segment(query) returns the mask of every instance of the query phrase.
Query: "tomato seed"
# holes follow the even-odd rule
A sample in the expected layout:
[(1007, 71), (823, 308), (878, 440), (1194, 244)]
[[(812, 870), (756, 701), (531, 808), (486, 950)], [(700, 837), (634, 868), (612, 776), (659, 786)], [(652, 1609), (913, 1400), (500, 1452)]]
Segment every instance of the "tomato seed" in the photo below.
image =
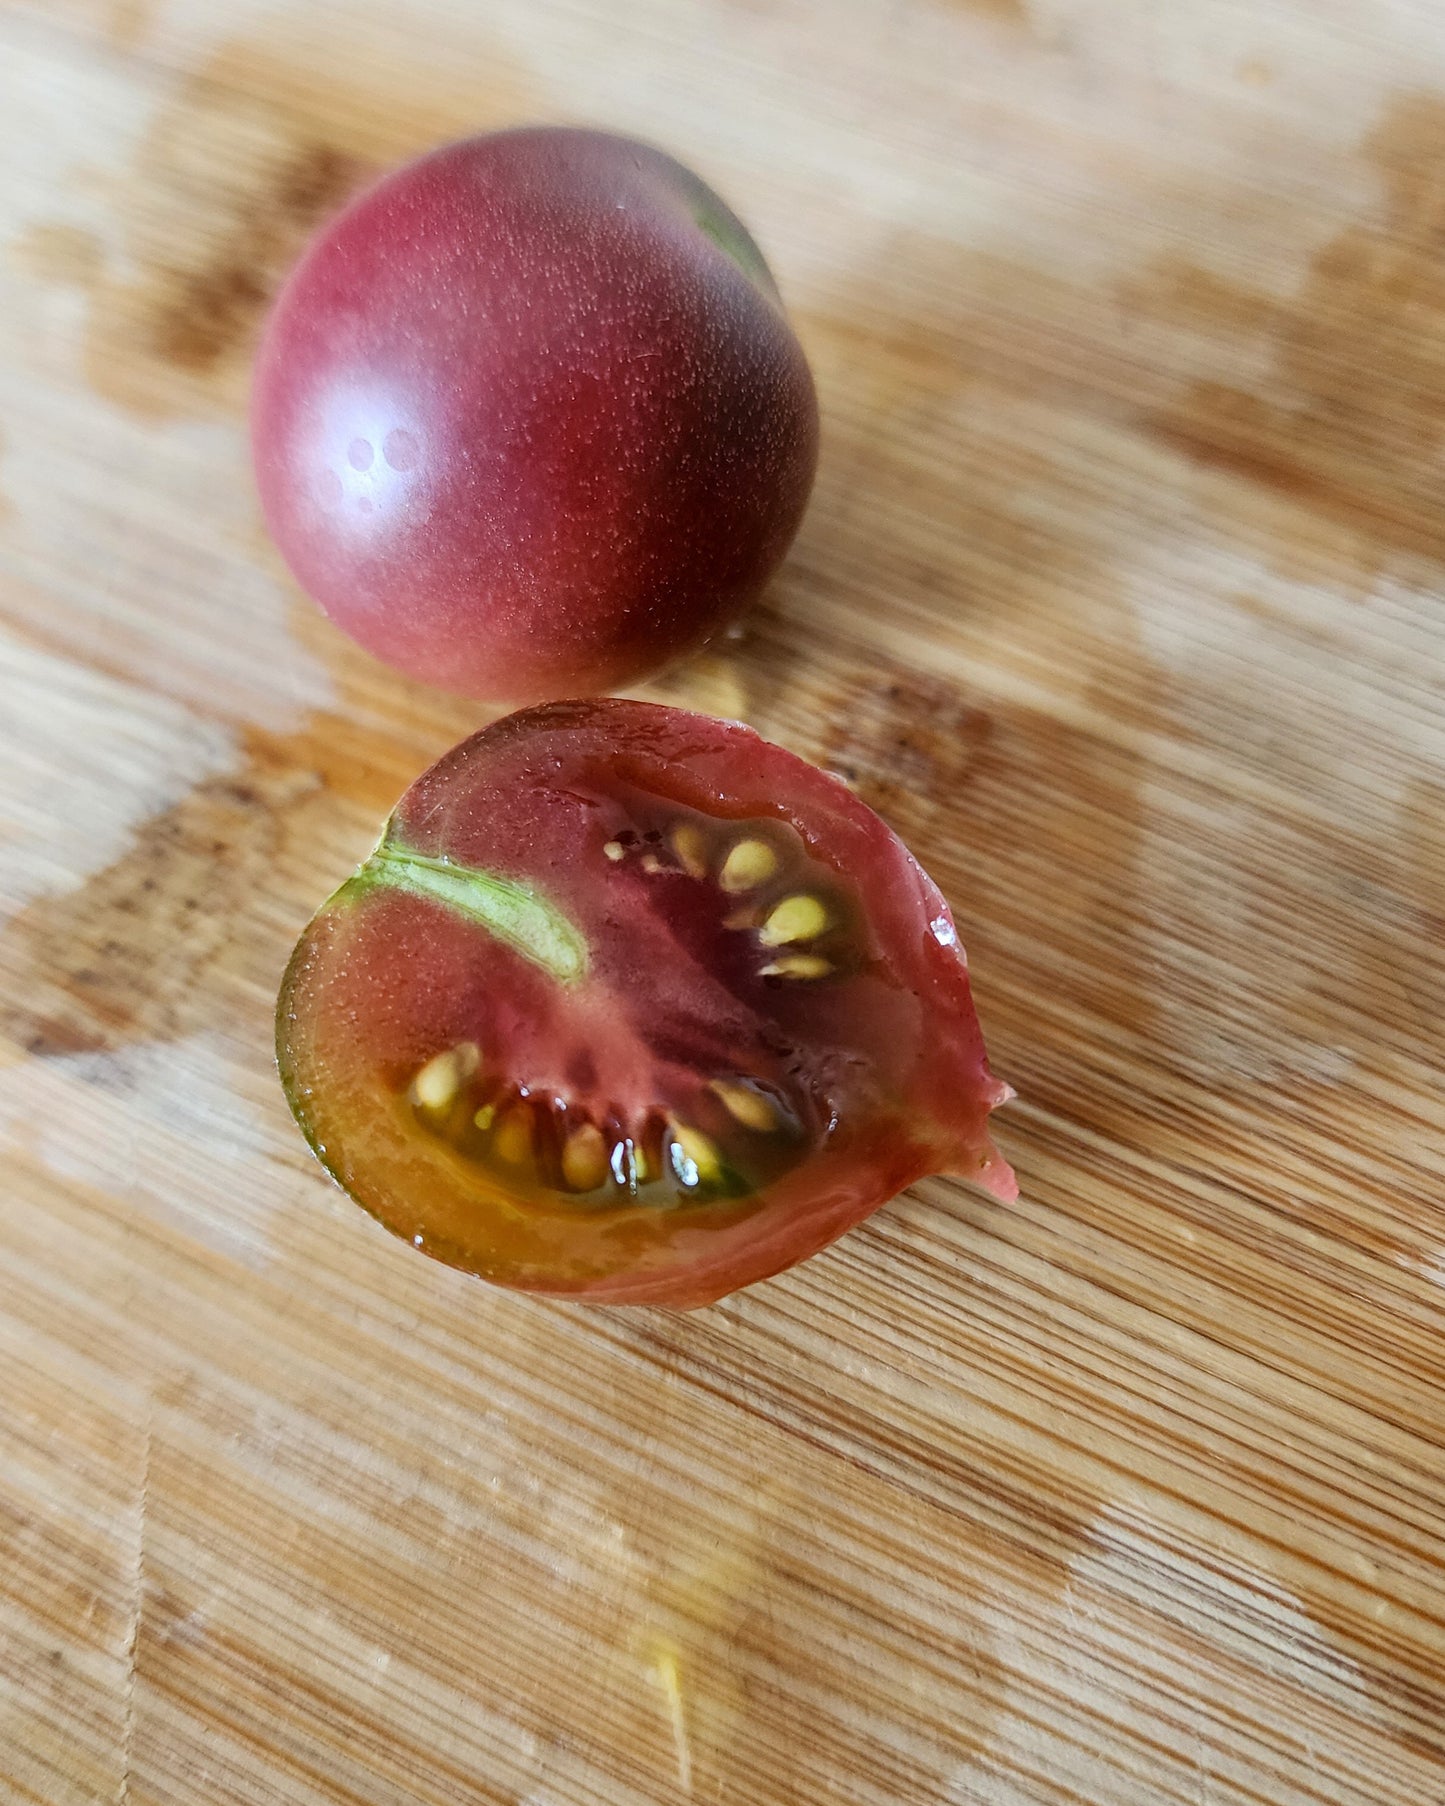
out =
[(722, 1177), (722, 1166), (718, 1150), (710, 1139), (695, 1129), (675, 1124), (671, 1130), (669, 1157), (674, 1171), (682, 1184), (690, 1189), (701, 1183), (715, 1183)]
[(710, 1088), (735, 1120), (743, 1126), (761, 1133), (774, 1132), (780, 1125), (780, 1117), (776, 1106), (763, 1094), (742, 1084), (720, 1080), (713, 1080)]
[(805, 893), (784, 898), (768, 915), (759, 933), (763, 946), (776, 947), (813, 939), (824, 932), (829, 925), (828, 911), (817, 897)]
[(505, 1114), (497, 1125), (493, 1146), (498, 1157), (510, 1165), (522, 1165), (531, 1158), (533, 1143), (533, 1128), (530, 1111), (522, 1106), (516, 1106)]
[(772, 847), (762, 840), (751, 838), (736, 842), (728, 853), (719, 876), (719, 882), (724, 891), (732, 894), (751, 889), (767, 881), (778, 870), (778, 858)]
[(702, 878), (706, 876), (708, 868), (707, 848), (705, 838), (699, 829), (691, 823), (680, 823), (672, 830), (671, 843), (674, 853), (685, 871), (694, 878)]
[(819, 956), (803, 954), (787, 954), (761, 968), (761, 976), (768, 977), (772, 976), (805, 980), (813, 980), (827, 976), (833, 969), (831, 962)]
[(585, 1192), (595, 1190), (606, 1181), (609, 1167), (607, 1144), (601, 1132), (594, 1124), (586, 1124), (573, 1132), (566, 1141), (562, 1154), (562, 1171), (565, 1182), (574, 1191)]
[(438, 1112), (445, 1110), (452, 1104), (462, 1087), (476, 1072), (480, 1064), (480, 1051), (475, 1043), (467, 1042), (434, 1056), (421, 1067), (415, 1076), (412, 1087), (413, 1102), (426, 1109)]

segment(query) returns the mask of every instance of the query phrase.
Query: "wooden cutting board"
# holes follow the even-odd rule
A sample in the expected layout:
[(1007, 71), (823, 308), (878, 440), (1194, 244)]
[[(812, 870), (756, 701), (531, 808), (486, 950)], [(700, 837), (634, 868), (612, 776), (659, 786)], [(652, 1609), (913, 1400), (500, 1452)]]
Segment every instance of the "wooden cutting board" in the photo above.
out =
[[(1445, 1800), (1445, 690), (1445, 14), (1426, 0), (459, 0), (3, 0), (0, 57), (0, 1798), (42, 1806), (630, 1806), (691, 1800), (753, 1806), (1434, 1806)], [(309, 228), (371, 171), (454, 134), (528, 119), (590, 120), (654, 138), (705, 173), (757, 229), (817, 368), (826, 430), (818, 493), (794, 554), (742, 638), (642, 693), (736, 716), (848, 776), (939, 877), (964, 927), (995, 1063), (1022, 1094), (998, 1128), (1024, 1184), (1017, 1208), (943, 1181), (923, 1185), (805, 1268), (697, 1314), (590, 1313), (495, 1293), (408, 1253), (331, 1190), (295, 1134), (271, 1069), (270, 1004), (290, 942), (410, 778), (484, 715), (390, 676), (340, 639), (295, 592), (259, 528), (243, 438), (244, 389), (260, 311)]]

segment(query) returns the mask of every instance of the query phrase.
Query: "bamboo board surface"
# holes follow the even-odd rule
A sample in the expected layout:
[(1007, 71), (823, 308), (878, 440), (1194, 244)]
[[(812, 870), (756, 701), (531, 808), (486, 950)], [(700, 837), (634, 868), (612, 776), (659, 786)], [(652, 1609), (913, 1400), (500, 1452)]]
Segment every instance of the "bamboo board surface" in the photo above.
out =
[[(1422, 0), (441, 0), (4, 0), (0, 5), (0, 1800), (44, 1806), (630, 1806), (691, 1800), (755, 1806), (1424, 1806), (1445, 1801), (1445, 692), (1445, 14)], [(734, 716), (847, 775), (907, 838), (955, 903), (995, 1064), (1022, 1095), (998, 1123), (1024, 1192), (1008, 1209), (948, 1181), (924, 1184), (805, 1268), (697, 1314), (593, 1313), (497, 1294), (407, 1253), (330, 1189), (294, 1132), (270, 1064), (270, 1004), (291, 940), (413, 775), (483, 715), (382, 673), (297, 596), (257, 524), (242, 424), (257, 317), (308, 229), (369, 173), (450, 135), (527, 119), (584, 119), (654, 138), (708, 176), (756, 228), (816, 366), (824, 414), (823, 469), (799, 544), (742, 638), (642, 692)]]

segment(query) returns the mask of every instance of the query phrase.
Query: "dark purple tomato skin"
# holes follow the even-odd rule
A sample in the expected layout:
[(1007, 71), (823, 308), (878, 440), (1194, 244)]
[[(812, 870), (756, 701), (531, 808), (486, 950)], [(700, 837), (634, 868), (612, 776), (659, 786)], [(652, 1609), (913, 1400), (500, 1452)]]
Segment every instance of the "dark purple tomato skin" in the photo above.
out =
[(436, 685), (482, 699), (522, 702), (611, 688), (638, 679), (697, 647), (756, 596), (792, 541), (811, 489), (817, 455), (817, 405), (811, 374), (762, 257), (739, 221), (705, 185), (665, 154), (619, 136), (574, 129), (529, 127), (448, 145), (382, 179), (320, 232), (277, 299), (257, 360), (252, 401), (253, 458), (266, 522), (297, 579), (335, 622), (382, 661)]

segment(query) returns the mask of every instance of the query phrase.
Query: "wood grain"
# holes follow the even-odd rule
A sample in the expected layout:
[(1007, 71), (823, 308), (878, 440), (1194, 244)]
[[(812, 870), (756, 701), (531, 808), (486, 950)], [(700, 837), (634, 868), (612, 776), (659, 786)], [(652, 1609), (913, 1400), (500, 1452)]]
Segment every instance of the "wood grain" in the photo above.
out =
[[(313, 3), (195, 0), (8, 0), (0, 14), (0, 1799), (46, 1806), (632, 1805), (693, 1799), (761, 1806), (1420, 1806), (1445, 1800), (1445, 700), (1441, 682), (1445, 423), (1445, 33), (1430, 0), (839, 0)], [(571, 1310), (494, 1293), (408, 1255), (327, 1187), (292, 1129), (269, 1063), (270, 1000), (292, 938), (413, 775), (481, 716), (376, 669), (296, 596), (258, 527), (241, 422), (257, 320), (308, 229), (374, 169), (469, 128), (560, 116), (644, 133), (703, 170), (757, 227), (817, 367), (826, 428), (818, 493), (794, 555), (742, 637), (645, 692), (746, 719), (848, 777), (907, 837), (956, 905), (997, 1065), (1021, 1091), (999, 1132), (1024, 1181), (1017, 1208), (932, 1181), (803, 1269), (695, 1315)]]

